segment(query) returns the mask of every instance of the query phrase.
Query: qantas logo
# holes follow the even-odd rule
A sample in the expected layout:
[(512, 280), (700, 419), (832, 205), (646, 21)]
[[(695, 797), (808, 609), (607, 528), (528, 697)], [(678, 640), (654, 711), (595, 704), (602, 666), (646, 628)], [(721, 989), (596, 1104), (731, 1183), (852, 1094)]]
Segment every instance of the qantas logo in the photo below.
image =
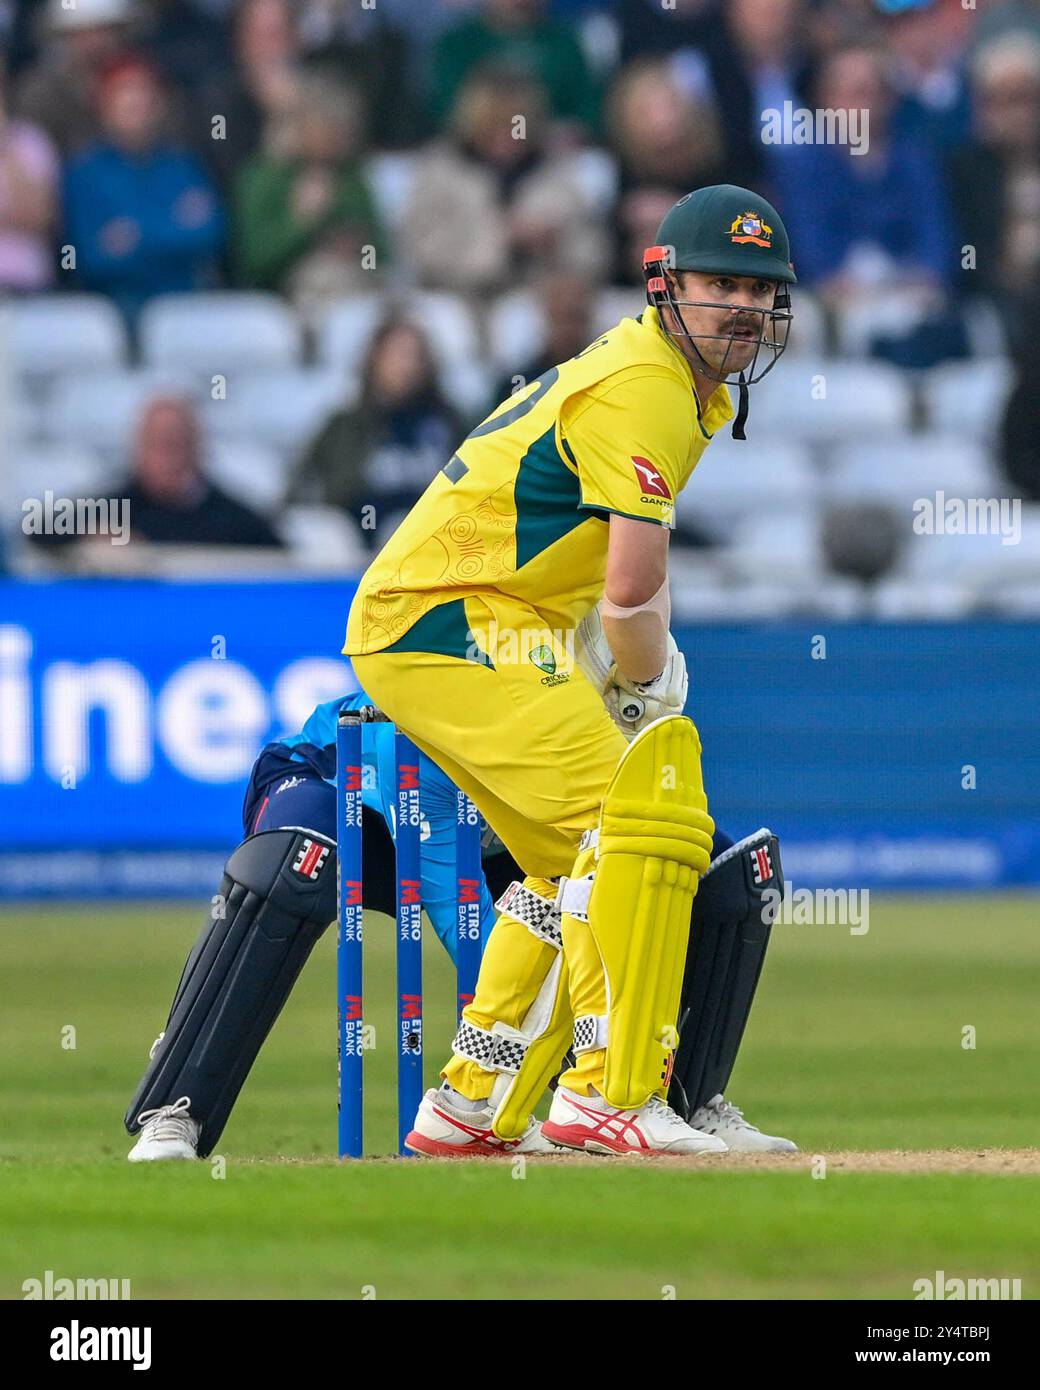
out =
[(647, 458), (640, 456), (632, 456), (631, 459), (641, 491), (647, 495), (661, 497), (672, 501), (672, 494), (667, 484), (659, 471), (655, 469)]

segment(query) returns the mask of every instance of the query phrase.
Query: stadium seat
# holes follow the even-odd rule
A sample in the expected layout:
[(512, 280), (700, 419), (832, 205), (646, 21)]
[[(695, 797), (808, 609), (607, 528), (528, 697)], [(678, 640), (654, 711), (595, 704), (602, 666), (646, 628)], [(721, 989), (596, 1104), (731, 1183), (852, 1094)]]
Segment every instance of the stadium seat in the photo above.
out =
[(793, 291), (793, 316), (787, 353), (783, 360), (785, 366), (795, 357), (812, 357), (823, 358), (826, 346), (826, 326), (824, 313), (818, 300), (808, 292), (796, 286)]
[(207, 470), (214, 482), (235, 499), (264, 513), (273, 512), (284, 498), (288, 480), (288, 470), (284, 454), (260, 441), (216, 437), (209, 444), (206, 451)]
[(859, 500), (886, 501), (907, 506), (920, 497), (933, 497), (937, 491), (963, 496), (988, 495), (998, 485), (993, 478), (988, 455), (980, 444), (956, 434), (903, 435), (882, 443), (856, 443), (834, 447), (825, 474), (823, 492), (829, 500)]
[[(981, 534), (960, 534), (950, 530), (951, 521), (946, 520), (946, 533), (913, 535), (913, 543), (905, 548), (903, 571), (907, 578), (923, 580), (956, 580), (969, 585), (980, 595), (994, 593), (1007, 585), (1040, 582), (1040, 502), (1020, 505), (1019, 520), (1014, 532), (1009, 532), (1009, 543), (1005, 544), (1005, 537), (992, 531)], [(1013, 522), (1016, 513), (1012, 512), (1006, 518)]]
[(478, 328), (472, 312), (461, 298), (446, 292), (412, 290), (397, 299), (374, 292), (338, 301), (331, 305), (319, 327), (317, 352), (320, 363), (339, 368), (347, 374), (358, 376), (375, 331), (385, 318), (400, 316), (415, 324), (429, 335), (435, 354), (449, 370), (479, 360), (481, 352)]
[(21, 510), (21, 501), (28, 498), (41, 498), (48, 489), (57, 497), (82, 498), (102, 495), (115, 478), (106, 460), (98, 453), (75, 443), (26, 443), (15, 448), (10, 458), (10, 469), (7, 491)]
[(1040, 612), (1040, 580), (1029, 582), (1004, 584), (992, 594), (992, 603), (995, 610), (1005, 616), (1017, 619), (1035, 619)]
[(141, 411), (150, 398), (165, 394), (199, 398), (199, 383), (189, 376), (143, 370), (117, 371), (69, 374), (54, 384), (46, 399), (42, 427), (50, 439), (72, 441), (116, 457), (124, 455)]
[(280, 532), (291, 549), (293, 559), (301, 568), (312, 571), (358, 574), (368, 566), (371, 556), (355, 523), (337, 509), (319, 506), (293, 505), (283, 510), (278, 523)]
[(110, 301), (99, 295), (67, 293), (11, 300), (6, 307), (5, 322), (8, 335), (9, 360), (14, 371), (28, 381), (39, 381), (60, 374), (84, 370), (93, 371), (117, 367), (127, 361), (128, 337), (123, 319)]
[(931, 429), (963, 432), (978, 437), (991, 438), (999, 426), (1000, 419), (1012, 385), (1013, 374), (1010, 363), (1006, 359), (995, 358), (945, 365), (932, 369), (924, 378), (923, 390), (926, 412)]
[(767, 506), (749, 515), (735, 527), (726, 554), (727, 569), (745, 582), (766, 582), (779, 576), (788, 582), (824, 578), (824, 567), (820, 549), (819, 522), (816, 510), (807, 506), (796, 510), (775, 509)]
[(605, 217), (610, 217), (617, 197), (618, 181), (618, 172), (615, 160), (606, 150), (592, 147), (572, 151), (568, 161), (569, 172), (574, 176), (588, 207)]
[(835, 330), (838, 353), (849, 358), (865, 358), (869, 356), (874, 342), (881, 336), (902, 337), (920, 324), (927, 309), (920, 299), (905, 291), (879, 288), (866, 295), (857, 296), (837, 308), (835, 315)]
[(699, 522), (713, 530), (726, 529), (739, 517), (807, 507), (819, 488), (810, 453), (802, 444), (784, 442), (782, 437), (758, 448), (750, 439), (744, 442), (733, 440), (728, 428), (711, 443), (696, 468), (679, 504), (680, 516)]
[(809, 442), (864, 440), (908, 431), (911, 420), (911, 393), (905, 377), (896, 369), (885, 364), (826, 361), (796, 355), (783, 360), (773, 372), (751, 390), (751, 412), (747, 430), (749, 445), (768, 446), (772, 439), (799, 439)]
[(232, 291), (161, 296), (148, 303), (139, 320), (142, 362), (156, 368), (188, 370), (202, 374), (232, 374), (238, 371), (287, 367), (299, 362), (302, 346), (302, 328), (289, 306), (276, 296), (262, 293)]
[(613, 287), (602, 290), (594, 299), (592, 313), (593, 333), (605, 332), (625, 317), (638, 317), (646, 306), (646, 293), (642, 286)]
[(15, 387), (13, 382), (9, 382), (7, 391), (0, 395), (0, 418), (4, 419), (3, 436), (0, 444), (32, 438), (38, 434), (40, 426), (39, 412), (33, 399)]
[(365, 162), (365, 176), (378, 210), (382, 222), (392, 232), (396, 232), (400, 226), (407, 204), (409, 195), (419, 161), (415, 153), (408, 151), (391, 151), (374, 154)]
[(399, 299), (375, 293), (338, 301), (330, 307), (318, 329), (318, 359), (324, 366), (340, 368), (347, 377), (360, 379), (366, 353), (379, 326), (387, 317), (401, 317), (427, 333), (438, 365), (440, 385), (446, 396), (465, 417), (480, 418), (488, 408), (494, 376), (485, 360), (475, 317), (460, 297), (446, 292), (414, 290)]
[(490, 305), (487, 317), (487, 335), (490, 354), (500, 375), (512, 374), (540, 352), (545, 341), (547, 326), (546, 314), (541, 300), (538, 295), (528, 289), (520, 289), (501, 296)]
[(341, 371), (309, 368), (296, 368), (245, 375), (234, 382), (225, 400), (207, 400), (205, 407), (205, 419), (215, 437), (254, 440), (280, 451), (289, 458), (298, 457), (331, 413), (345, 404), (351, 392)]
[(977, 608), (978, 597), (973, 586), (948, 578), (927, 580), (895, 576), (882, 579), (868, 594), (869, 611), (866, 615), (873, 621), (957, 620), (968, 616)]

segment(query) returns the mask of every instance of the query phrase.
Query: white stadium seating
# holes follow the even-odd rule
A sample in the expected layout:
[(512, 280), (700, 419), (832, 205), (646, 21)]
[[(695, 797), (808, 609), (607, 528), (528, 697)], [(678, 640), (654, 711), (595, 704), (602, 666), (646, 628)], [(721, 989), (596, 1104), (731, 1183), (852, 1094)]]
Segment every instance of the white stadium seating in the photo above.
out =
[(115, 368), (126, 362), (128, 355), (128, 335), (123, 319), (110, 301), (99, 295), (69, 293), (10, 300), (6, 306), (5, 323), (8, 336), (7, 353), (16, 372), (29, 382), (59, 374)]
[(227, 399), (207, 400), (205, 404), (205, 421), (216, 437), (258, 441), (295, 458), (303, 451), (331, 413), (345, 403), (350, 397), (341, 371), (298, 368), (247, 374), (230, 382)]
[(162, 369), (178, 369), (209, 375), (293, 366), (301, 359), (302, 327), (288, 303), (271, 293), (218, 292), (160, 296), (149, 303), (142, 312), (139, 328), (142, 360), (146, 365)]
[(717, 530), (720, 524), (727, 527), (742, 516), (760, 516), (782, 509), (793, 511), (810, 505), (818, 491), (818, 483), (810, 451), (803, 445), (780, 437), (764, 442), (733, 440), (728, 427), (707, 447), (679, 504), (679, 517), (701, 522), (711, 530)]
[(49, 439), (73, 441), (104, 452), (113, 458), (122, 458), (128, 450), (140, 413), (149, 400), (160, 395), (199, 397), (199, 382), (190, 376), (145, 370), (122, 371), (117, 370), (71, 373), (55, 381), (46, 397), (41, 428)]
[(767, 448), (772, 439), (800, 439), (807, 442), (862, 441), (909, 431), (913, 405), (908, 382), (896, 368), (880, 363), (852, 363), (797, 356), (786, 358), (762, 381), (751, 389), (751, 412), (747, 436)]
[(902, 436), (879, 443), (863, 442), (833, 448), (825, 475), (824, 494), (827, 500), (860, 500), (890, 502), (897, 505), (910, 505), (916, 498), (932, 496), (940, 490), (952, 495), (969, 496), (989, 495), (1000, 484), (994, 479), (988, 452), (978, 443), (958, 435), (942, 434)]
[(87, 448), (69, 443), (36, 442), (18, 445), (9, 456), (9, 476), (5, 491), (14, 502), (20, 515), (22, 499), (41, 498), (48, 489), (56, 497), (98, 497), (115, 479), (111, 469), (103, 456)]
[(990, 444), (999, 424), (1012, 383), (1011, 365), (1005, 359), (997, 358), (942, 365), (931, 370), (925, 377), (923, 391), (930, 428), (970, 433)]
[(273, 512), (283, 500), (289, 481), (289, 471), (284, 453), (260, 441), (228, 438), (214, 438), (209, 441), (206, 451), (207, 472), (214, 482), (232, 497), (246, 505), (265, 513)]
[(319, 506), (295, 505), (284, 509), (278, 520), (279, 530), (290, 547), (294, 561), (303, 569), (313, 572), (359, 573), (365, 569), (371, 557), (356, 525), (351, 519), (336, 509)]

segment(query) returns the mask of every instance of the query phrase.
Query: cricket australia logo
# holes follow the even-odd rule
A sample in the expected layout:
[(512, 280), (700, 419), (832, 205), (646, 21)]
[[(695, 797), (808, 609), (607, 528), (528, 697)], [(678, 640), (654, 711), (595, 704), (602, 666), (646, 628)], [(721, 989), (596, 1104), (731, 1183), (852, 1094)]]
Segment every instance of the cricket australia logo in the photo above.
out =
[(313, 881), (317, 879), (329, 856), (330, 850), (329, 846), (321, 844), (305, 837), (293, 865), (293, 870), (302, 876)]
[(555, 686), (565, 683), (570, 679), (568, 674), (558, 672), (556, 658), (552, 648), (544, 643), (533, 648), (528, 654), (528, 658), (537, 668), (545, 673), (541, 681), (544, 686)]

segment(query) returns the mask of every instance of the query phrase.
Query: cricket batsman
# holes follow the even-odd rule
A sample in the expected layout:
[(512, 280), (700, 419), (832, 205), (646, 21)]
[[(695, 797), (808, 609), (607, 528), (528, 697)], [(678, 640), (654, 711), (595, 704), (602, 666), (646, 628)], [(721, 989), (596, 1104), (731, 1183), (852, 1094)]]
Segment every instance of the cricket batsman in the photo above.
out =
[[(440, 1088), (426, 1093), (407, 1143), (417, 1153), (448, 1157), (508, 1151), (531, 1136), (531, 1112), (570, 1049), (574, 1062), (560, 1076), (541, 1138), (575, 1150), (651, 1155), (719, 1153), (745, 1121), (716, 1094), (710, 1128), (689, 1123), (706, 1113), (672, 1074), (703, 1082), (743, 1029), (764, 946), (743, 952), (741, 931), (701, 942), (689, 930), (698, 887), (728, 868), (730, 922), (762, 918), (755, 890), (778, 868), (775, 838), (764, 831), (713, 861), (715, 829), (702, 784), (700, 738), (685, 709), (687, 670), (669, 630), (668, 543), (679, 497), (713, 435), (735, 418), (727, 382), (736, 377), (740, 399), (733, 432), (743, 438), (750, 388), (775, 365), (787, 345), (793, 272), (787, 233), (775, 209), (752, 191), (722, 184), (688, 194), (669, 211), (644, 259), (648, 305), (504, 402), (464, 440), (364, 575), (350, 612), (345, 650), (370, 698), (473, 800), (526, 876), (507, 888)], [(606, 671), (591, 677), (575, 659), (577, 629), (588, 620), (601, 625)]]

